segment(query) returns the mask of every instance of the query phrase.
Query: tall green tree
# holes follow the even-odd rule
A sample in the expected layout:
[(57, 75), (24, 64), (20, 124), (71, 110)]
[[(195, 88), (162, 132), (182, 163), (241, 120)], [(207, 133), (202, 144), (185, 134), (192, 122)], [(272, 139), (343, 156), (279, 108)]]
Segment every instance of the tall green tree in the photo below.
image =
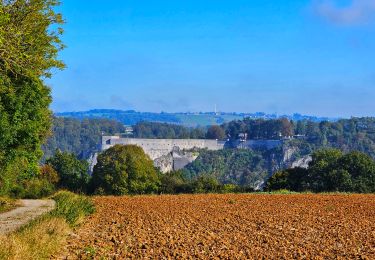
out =
[(115, 145), (98, 156), (98, 163), (95, 165), (91, 182), (91, 187), (94, 192), (114, 195), (137, 194), (141, 194), (157, 192), (160, 182), (159, 177), (153, 165), (153, 161), (146, 155), (141, 147), (134, 145)]
[(223, 140), (226, 137), (224, 129), (221, 127), (216, 125), (212, 125), (214, 126), (209, 127), (207, 131), (206, 138), (211, 139)]
[(34, 76), (39, 77), (44, 76), (51, 77), (51, 70), (55, 68), (64, 68), (64, 63), (57, 59), (58, 52), (64, 48), (60, 38), (63, 31), (60, 25), (64, 22), (61, 14), (55, 12), (55, 7), (60, 4), (60, 0), (1, 0), (0, 4), (0, 72), (4, 75), (15, 75)]
[(59, 4), (59, 0), (1, 0), (0, 5), (0, 190), (9, 189), (9, 184), (20, 179), (30, 178), (38, 174), (38, 162), (42, 155), (40, 147), (45, 140), (49, 133), (51, 118), (49, 107), (51, 100), (50, 88), (45, 85), (44, 78), (50, 77), (53, 69), (61, 69), (65, 66), (57, 57), (59, 51), (64, 47), (60, 39), (63, 30), (59, 27), (63, 22), (61, 15), (55, 12), (54, 8)]

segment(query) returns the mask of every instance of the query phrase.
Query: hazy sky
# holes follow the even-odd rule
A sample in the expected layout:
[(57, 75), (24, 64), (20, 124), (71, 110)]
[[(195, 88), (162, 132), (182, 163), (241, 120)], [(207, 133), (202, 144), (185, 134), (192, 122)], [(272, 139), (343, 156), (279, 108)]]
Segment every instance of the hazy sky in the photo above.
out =
[(140, 111), (213, 111), (216, 103), (219, 111), (255, 112), (259, 111), (282, 114), (295, 112), (325, 116), (375, 116), (375, 0), (331, 1), (297, 0), (230, 0), (110, 0), (102, 1), (64, 0), (60, 8), (66, 19), (64, 41), (67, 47), (60, 56), (67, 64), (66, 71), (58, 72), (47, 82), (53, 89), (54, 101), (52, 107), (54, 111), (73, 111), (100, 108), (133, 109)]

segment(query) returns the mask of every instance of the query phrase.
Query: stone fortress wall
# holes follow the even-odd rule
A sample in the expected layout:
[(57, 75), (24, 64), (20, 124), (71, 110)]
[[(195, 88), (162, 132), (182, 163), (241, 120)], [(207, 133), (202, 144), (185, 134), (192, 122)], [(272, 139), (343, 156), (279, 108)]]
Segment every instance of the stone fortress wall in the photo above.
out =
[(102, 141), (101, 150), (103, 151), (113, 146), (118, 144), (123, 145), (136, 145), (142, 147), (146, 154), (148, 154), (152, 160), (154, 160), (170, 153), (177, 148), (180, 150), (187, 150), (195, 148), (213, 150), (219, 150), (224, 148), (225, 142), (215, 140), (193, 139), (149, 139), (127, 138), (121, 138), (118, 136), (103, 136)]
[(154, 139), (122, 138), (119, 136), (102, 136), (102, 141), (100, 147), (100, 151), (104, 151), (115, 145), (136, 145), (141, 147), (150, 158), (154, 161), (154, 165), (159, 168), (163, 172), (180, 169), (196, 159), (197, 157), (188, 152), (184, 152), (184, 150), (190, 150), (195, 148), (213, 150), (220, 150), (225, 148), (223, 147), (228, 147), (243, 149), (271, 149), (283, 144), (281, 140), (249, 140), (245, 142), (237, 141), (229, 144), (224, 141), (201, 139)]

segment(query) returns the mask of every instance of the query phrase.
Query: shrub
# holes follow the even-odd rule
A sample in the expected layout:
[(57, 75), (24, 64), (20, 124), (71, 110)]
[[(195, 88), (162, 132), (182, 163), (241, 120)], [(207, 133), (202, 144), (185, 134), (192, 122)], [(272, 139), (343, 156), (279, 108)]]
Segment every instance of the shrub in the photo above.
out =
[(0, 213), (3, 212), (10, 210), (16, 206), (16, 204), (15, 200), (13, 200), (9, 198), (4, 197), (0, 197)]
[(54, 170), (52, 166), (48, 165), (44, 165), (40, 167), (40, 178), (48, 180), (51, 184), (57, 185), (58, 181), (59, 183), (59, 178), (58, 173)]
[(48, 181), (49, 180), (43, 179), (34, 178), (32, 179), (23, 181), (23, 185), (22, 198), (33, 199), (37, 199), (49, 196), (55, 191), (55, 188), (53, 184)]
[(77, 157), (73, 154), (65, 152), (56, 151), (55, 155), (47, 160), (46, 163), (56, 171), (58, 175), (59, 179), (57, 185), (58, 188), (62, 189), (66, 189), (75, 192), (86, 192), (90, 176), (88, 175), (89, 166), (87, 161), (82, 161), (77, 159)]
[(238, 192), (239, 188), (237, 185), (231, 184), (225, 184), (221, 187), (223, 188), (221, 189), (223, 193), (233, 193)]
[(199, 177), (192, 183), (193, 189), (193, 193), (216, 193), (220, 191), (220, 186), (221, 186), (217, 179), (211, 176), (205, 175), (203, 175)]

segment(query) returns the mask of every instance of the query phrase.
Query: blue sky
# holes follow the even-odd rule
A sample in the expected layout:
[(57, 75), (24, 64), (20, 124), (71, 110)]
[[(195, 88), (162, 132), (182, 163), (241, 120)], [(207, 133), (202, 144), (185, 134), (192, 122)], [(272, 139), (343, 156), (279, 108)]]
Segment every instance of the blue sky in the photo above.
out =
[(52, 87), (54, 101), (51, 108), (57, 112), (85, 110), (95, 108), (134, 109), (140, 111), (213, 111), (215, 103), (220, 111), (254, 112), (259, 111), (282, 114), (295, 112), (324, 116), (375, 116), (375, 0), (332, 1), (298, 0), (269, 1), (259, 0), (234, 0), (230, 1), (210, 0), (154, 0), (111, 0), (103, 1), (63, 0), (63, 5), (59, 8), (66, 20), (64, 40), (67, 47), (61, 54), (61, 58), (67, 63), (67, 69), (57, 73), (47, 83)]

